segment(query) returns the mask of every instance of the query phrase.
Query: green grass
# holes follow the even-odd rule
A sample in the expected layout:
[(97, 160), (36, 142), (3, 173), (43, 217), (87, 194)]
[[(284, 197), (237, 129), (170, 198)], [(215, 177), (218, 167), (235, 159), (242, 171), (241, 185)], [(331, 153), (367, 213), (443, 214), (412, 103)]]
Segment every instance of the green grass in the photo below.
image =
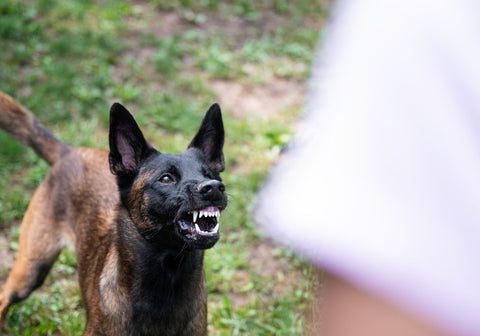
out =
[[(222, 238), (214, 248), (206, 253), (207, 288), (209, 293), (209, 334), (214, 335), (302, 335), (305, 331), (304, 313), (308, 306), (314, 282), (310, 267), (291, 253), (268, 242), (257, 230), (251, 216), (253, 200), (269, 169), (291, 136), (293, 123), (302, 106), (302, 95), (313, 53), (328, 6), (316, 0), (287, 1), (283, 0), (237, 0), (226, 2), (215, 0), (192, 0), (130, 2), (125, 0), (79, 1), (41, 0), (37, 1), (3, 0), (0, 4), (0, 38), (2, 45), (0, 56), (0, 89), (12, 95), (30, 108), (47, 127), (70, 145), (108, 148), (108, 107), (115, 101), (121, 101), (134, 113), (146, 136), (159, 150), (169, 152), (181, 151), (186, 147), (210, 104), (221, 99), (227, 138), (225, 148), (227, 169), (223, 177), (230, 196), (229, 206), (222, 218)], [(80, 293), (75, 277), (76, 269), (74, 252), (64, 251), (43, 286), (25, 301), (12, 307), (7, 318), (7, 335), (81, 335), (85, 319)], [(10, 252), (15, 255), (19, 231), (18, 224), (36, 187), (48, 171), (48, 166), (31, 151), (0, 132), (0, 234), (8, 236)], [(236, 84), (244, 90), (242, 99), (252, 99), (247, 93), (266, 88), (275, 88), (277, 81), (289, 82), (299, 91), (294, 105), (280, 105), (274, 113), (264, 114), (262, 110), (248, 109), (244, 111), (228, 100), (228, 88), (222, 88), (218, 83)], [(2, 277), (7, 269), (0, 269)]]

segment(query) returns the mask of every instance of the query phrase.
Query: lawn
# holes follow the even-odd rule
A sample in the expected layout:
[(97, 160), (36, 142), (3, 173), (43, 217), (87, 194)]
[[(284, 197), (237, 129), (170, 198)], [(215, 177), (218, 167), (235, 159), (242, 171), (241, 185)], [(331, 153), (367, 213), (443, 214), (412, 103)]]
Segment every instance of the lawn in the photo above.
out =
[[(119, 101), (132, 111), (146, 136), (160, 151), (171, 152), (184, 150), (211, 102), (218, 102), (222, 108), (227, 138), (225, 148), (227, 169), (223, 176), (230, 198), (229, 206), (222, 217), (222, 238), (217, 245), (206, 253), (207, 286), (209, 294), (209, 335), (303, 335), (307, 328), (303, 316), (307, 312), (314, 282), (311, 268), (288, 250), (273, 244), (258, 231), (250, 216), (255, 196), (269, 169), (291, 137), (295, 121), (302, 109), (310, 63), (329, 7), (321, 0), (237, 0), (222, 2), (217, 0), (141, 1), (106, 0), (101, 2), (87, 1), (34, 0), (1, 0), (0, 5), (0, 89), (10, 94), (32, 110), (43, 123), (63, 140), (72, 145), (108, 148), (108, 111), (112, 102)], [(25, 301), (12, 307), (7, 319), (7, 335), (81, 335), (85, 321), (80, 293), (76, 280), (76, 263), (73, 251), (64, 251), (43, 286)], [(44, 177), (49, 167), (30, 150), (0, 133), (0, 280), (4, 280), (16, 252), (20, 221), (35, 188)]]

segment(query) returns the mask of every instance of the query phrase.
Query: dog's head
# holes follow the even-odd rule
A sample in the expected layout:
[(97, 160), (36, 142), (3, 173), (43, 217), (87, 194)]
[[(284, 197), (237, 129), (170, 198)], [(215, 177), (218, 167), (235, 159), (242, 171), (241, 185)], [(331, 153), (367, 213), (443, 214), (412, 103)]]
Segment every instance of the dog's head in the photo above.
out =
[(111, 172), (116, 175), (122, 202), (139, 231), (148, 242), (167, 248), (178, 249), (182, 248), (197, 249), (211, 248), (219, 240), (219, 222), (220, 214), (227, 204), (227, 196), (220, 175), (225, 166), (223, 153), (224, 131), (220, 107), (216, 104), (212, 105), (206, 114), (197, 133), (191, 142), (186, 151), (174, 154), (160, 153), (147, 142), (131, 114), (121, 104), (115, 103), (110, 110), (110, 151), (109, 158)]

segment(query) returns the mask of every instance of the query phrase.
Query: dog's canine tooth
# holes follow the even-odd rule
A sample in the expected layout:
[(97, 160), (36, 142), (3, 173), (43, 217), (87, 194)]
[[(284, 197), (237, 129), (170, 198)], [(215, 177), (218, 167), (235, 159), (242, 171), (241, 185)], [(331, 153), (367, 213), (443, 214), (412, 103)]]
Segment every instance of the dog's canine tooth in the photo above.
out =
[(201, 217), (206, 216), (204, 211), (202, 210), (200, 210), (199, 214), (199, 218), (203, 218)]
[(198, 211), (194, 211), (192, 212), (193, 216), (193, 222), (195, 223), (197, 221), (198, 215)]

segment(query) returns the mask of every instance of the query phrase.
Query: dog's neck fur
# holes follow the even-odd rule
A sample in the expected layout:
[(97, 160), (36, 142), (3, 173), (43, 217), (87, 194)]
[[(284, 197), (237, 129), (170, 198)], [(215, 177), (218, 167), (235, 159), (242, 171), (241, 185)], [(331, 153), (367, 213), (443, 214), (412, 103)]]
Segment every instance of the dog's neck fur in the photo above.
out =
[(166, 249), (148, 242), (138, 231), (127, 210), (123, 208), (119, 212), (117, 223), (117, 233), (114, 245), (118, 256), (119, 277), (118, 284), (125, 291), (131, 294), (132, 298), (131, 315), (129, 328), (139, 334), (156, 334), (166, 326), (170, 326), (168, 330), (162, 330), (163, 335), (180, 334), (189, 321), (195, 320), (195, 315), (206, 313), (206, 295), (204, 287), (203, 259), (204, 253), (200, 250), (178, 250)]

